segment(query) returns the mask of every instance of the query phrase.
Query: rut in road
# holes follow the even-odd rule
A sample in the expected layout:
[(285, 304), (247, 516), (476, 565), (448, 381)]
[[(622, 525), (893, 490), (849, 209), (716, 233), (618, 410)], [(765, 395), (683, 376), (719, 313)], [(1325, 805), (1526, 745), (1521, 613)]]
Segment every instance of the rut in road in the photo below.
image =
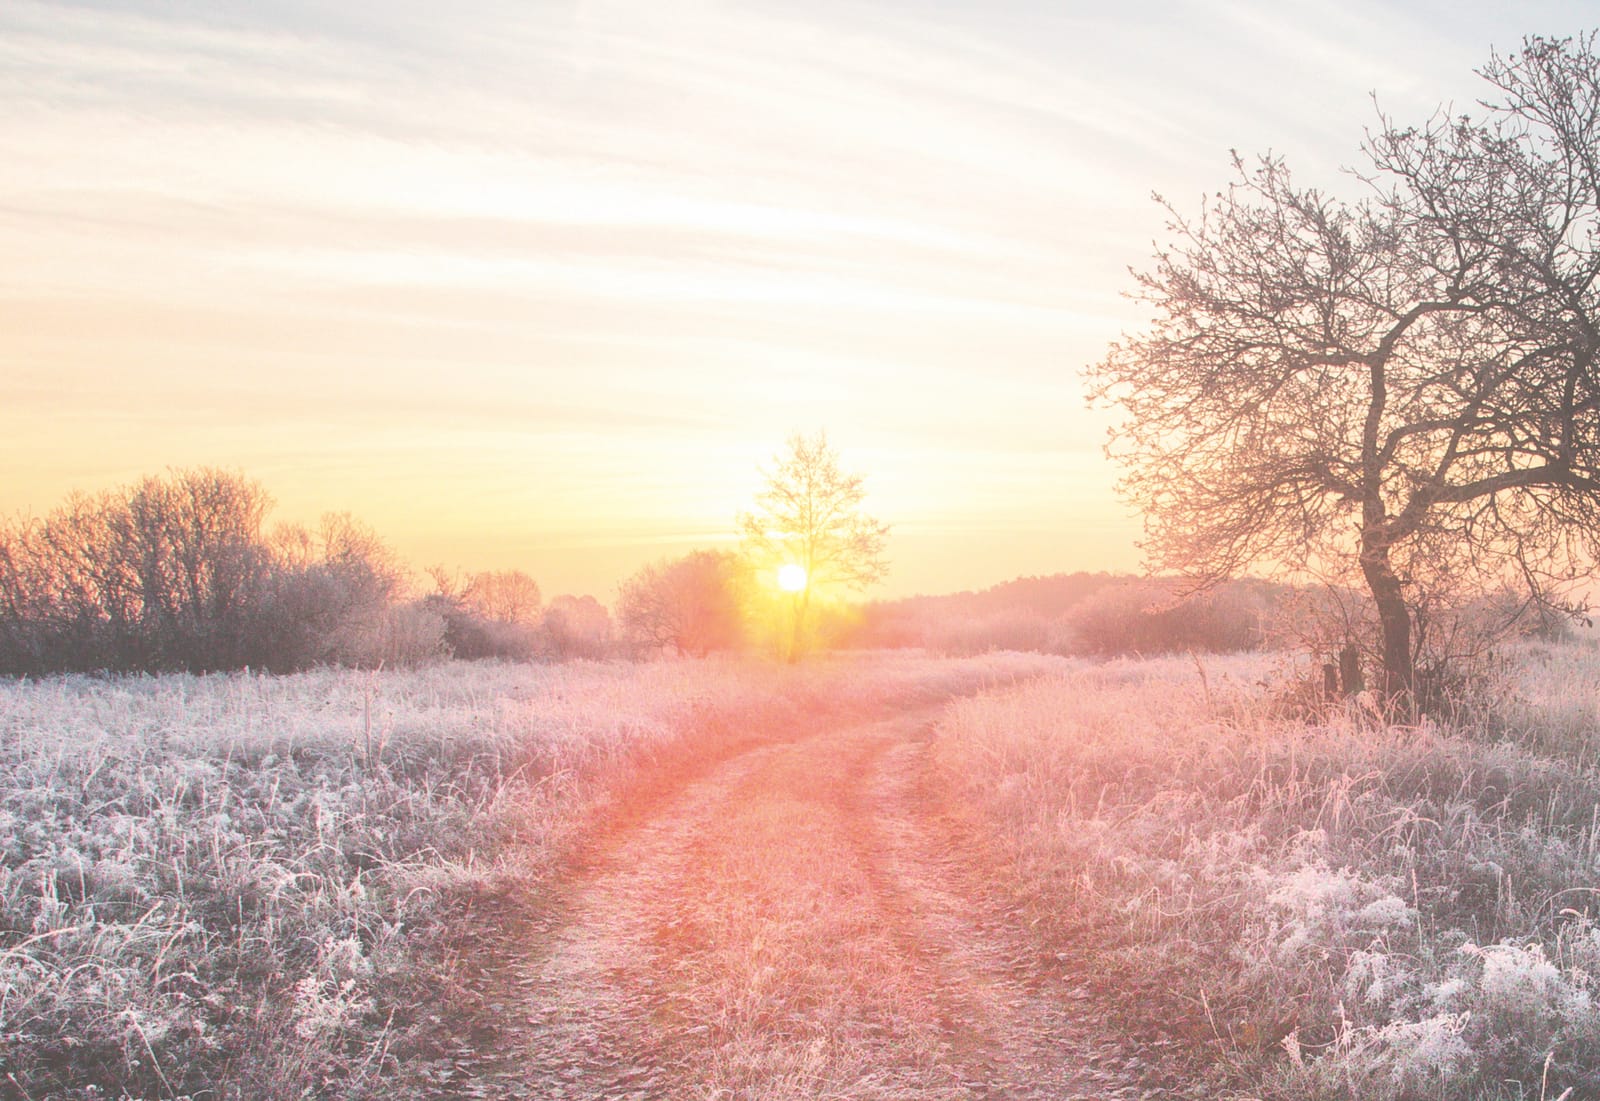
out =
[(561, 889), (547, 916), (517, 931), (520, 947), (489, 977), (499, 1012), (493, 1055), (480, 1061), (455, 1096), (564, 1099), (727, 1098), (973, 1099), (1126, 1098), (1142, 1096), (1115, 1038), (1096, 1031), (1082, 992), (1043, 962), (990, 896), (983, 875), (923, 794), (929, 714), (824, 731), (805, 739), (753, 749), (691, 782), (643, 822), (619, 831)]

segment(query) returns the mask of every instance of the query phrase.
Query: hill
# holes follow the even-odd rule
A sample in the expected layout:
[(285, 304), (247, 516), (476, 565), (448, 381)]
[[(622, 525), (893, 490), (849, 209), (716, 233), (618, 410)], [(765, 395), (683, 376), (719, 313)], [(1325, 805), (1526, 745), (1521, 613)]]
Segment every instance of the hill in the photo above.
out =
[(1183, 579), (1083, 571), (1014, 579), (982, 590), (872, 602), (862, 609), (860, 622), (848, 630), (848, 642), (861, 647), (920, 647), (947, 654), (963, 654), (995, 649), (1029, 650), (1061, 654), (1155, 653), (1190, 650), (1227, 651), (1259, 648), (1294, 588), (1258, 579), (1235, 580), (1197, 594), (1187, 594)]

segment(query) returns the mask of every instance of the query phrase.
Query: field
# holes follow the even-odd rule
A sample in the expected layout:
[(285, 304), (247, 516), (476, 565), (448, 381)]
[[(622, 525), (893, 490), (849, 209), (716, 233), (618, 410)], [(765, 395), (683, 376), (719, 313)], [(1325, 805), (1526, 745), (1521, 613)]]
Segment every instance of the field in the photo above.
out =
[(1280, 670), (1261, 658), (1111, 662), (995, 696), (955, 704), (946, 719), (938, 753), (956, 794), (1001, 846), (1027, 922), (1086, 974), (1112, 977), (1106, 993), (1127, 1033), (1184, 1048), (1217, 1088), (1276, 1098), (1543, 1098), (1600, 1096), (1600, 925), (1595, 922), (1600, 831), (1600, 775), (1595, 770), (1600, 661), (1591, 647), (1526, 651), (1457, 726), (1389, 727), (1359, 704), (1314, 722), (1296, 716)]
[[(641, 788), (759, 740), (779, 739), (806, 722), (931, 700), (1041, 668), (1033, 657), (956, 662), (887, 659), (786, 668), (757, 663), (450, 664), (409, 672), (322, 671), (283, 677), (239, 675), (53, 679), (0, 686), (0, 1093), (21, 1097), (298, 1097), (324, 1089), (349, 1098), (392, 1092), (397, 1050), (418, 1043), (460, 953), (456, 926), (464, 909), (487, 895), (535, 891), (581, 834)], [(425, 1059), (405, 1062), (426, 1078)]]
[(786, 667), (751, 661), (440, 665), (418, 671), (57, 679), (0, 685), (0, 1093), (21, 1098), (560, 1097), (995, 1097), (1550, 1098), (1600, 1095), (1600, 926), (1593, 918), (1600, 851), (1600, 654), (1577, 644), (1522, 652), (1451, 725), (1390, 726), (1358, 702), (1322, 715), (1308, 709), (1288, 659), (1265, 656), (1090, 663), (1030, 655), (850, 655)]

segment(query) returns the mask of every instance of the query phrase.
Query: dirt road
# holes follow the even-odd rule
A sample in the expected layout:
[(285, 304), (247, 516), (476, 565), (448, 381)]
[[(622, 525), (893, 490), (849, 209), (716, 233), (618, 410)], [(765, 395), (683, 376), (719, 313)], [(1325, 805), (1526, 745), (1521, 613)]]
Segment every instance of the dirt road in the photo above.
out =
[(568, 875), (541, 912), (512, 919), (498, 949), (486, 955), (481, 980), (493, 1023), (448, 1091), (450, 1097), (569, 1099), (806, 1099), (1128, 1098), (1142, 1096), (1115, 1037), (1100, 1029), (1079, 987), (1041, 955), (996, 897), (982, 860), (930, 796), (926, 770), (933, 710), (918, 715), (833, 729), (747, 751), (694, 778), (597, 843), (587, 861)]

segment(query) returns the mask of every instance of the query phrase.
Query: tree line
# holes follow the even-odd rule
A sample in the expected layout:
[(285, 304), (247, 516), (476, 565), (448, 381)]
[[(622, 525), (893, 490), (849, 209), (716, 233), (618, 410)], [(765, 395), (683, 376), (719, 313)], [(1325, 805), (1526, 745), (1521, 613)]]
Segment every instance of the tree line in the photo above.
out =
[[(539, 660), (756, 652), (793, 660), (809, 649), (921, 647), (943, 652), (1019, 649), (1088, 654), (1253, 648), (1265, 642), (1263, 630), (1285, 589), (1248, 582), (1187, 602), (1169, 584), (1100, 575), (1020, 579), (984, 592), (858, 606), (838, 598), (882, 576), (886, 526), (862, 513), (863, 479), (843, 472), (825, 437), (795, 437), (770, 468), (753, 510), (737, 518), (745, 537), (738, 550), (701, 549), (645, 565), (620, 585), (613, 614), (593, 596), (544, 598), (535, 579), (518, 569), (464, 573), (433, 566), (420, 587), (378, 534), (347, 514), (327, 514), (316, 525), (269, 524), (272, 501), (260, 485), (234, 472), (211, 469), (176, 471), (97, 495), (76, 494), (44, 518), (0, 524), (0, 673), (217, 671), (246, 668), (283, 673), (323, 664), (401, 665), (445, 658)], [(772, 582), (785, 563), (804, 569), (805, 590), (781, 593)]]
[(434, 591), (416, 595), (404, 567), (377, 533), (347, 514), (326, 514), (316, 525), (268, 524), (272, 501), (261, 485), (231, 471), (196, 469), (145, 478), (131, 485), (98, 494), (76, 494), (42, 519), (12, 519), (0, 525), (0, 675), (35, 675), (57, 672), (201, 672), (245, 668), (286, 672), (321, 664), (406, 664), (442, 657), (596, 657), (611, 652), (610, 613), (592, 597), (561, 596), (543, 607), (536, 582), (519, 571), (486, 572), (460, 577), (433, 570)]
[[(361, 666), (409, 664), (441, 658), (567, 659), (763, 649), (791, 660), (823, 641), (837, 622), (819, 615), (842, 590), (858, 589), (883, 574), (886, 527), (862, 513), (862, 478), (840, 471), (835, 453), (821, 434), (793, 437), (770, 471), (752, 512), (738, 518), (745, 537), (741, 551), (701, 550), (645, 566), (620, 586), (616, 618), (593, 596), (559, 596), (545, 604), (536, 580), (518, 569), (462, 574), (434, 566), (421, 590), (379, 535), (347, 514), (329, 514), (314, 526), (268, 523), (272, 501), (261, 485), (235, 472), (208, 468), (172, 472), (100, 494), (76, 494), (42, 519), (13, 519), (0, 524), (0, 676), (65, 672), (203, 672), (249, 668), (282, 673), (328, 663)], [(779, 595), (768, 582), (782, 566), (800, 567), (806, 582), (802, 592)]]

